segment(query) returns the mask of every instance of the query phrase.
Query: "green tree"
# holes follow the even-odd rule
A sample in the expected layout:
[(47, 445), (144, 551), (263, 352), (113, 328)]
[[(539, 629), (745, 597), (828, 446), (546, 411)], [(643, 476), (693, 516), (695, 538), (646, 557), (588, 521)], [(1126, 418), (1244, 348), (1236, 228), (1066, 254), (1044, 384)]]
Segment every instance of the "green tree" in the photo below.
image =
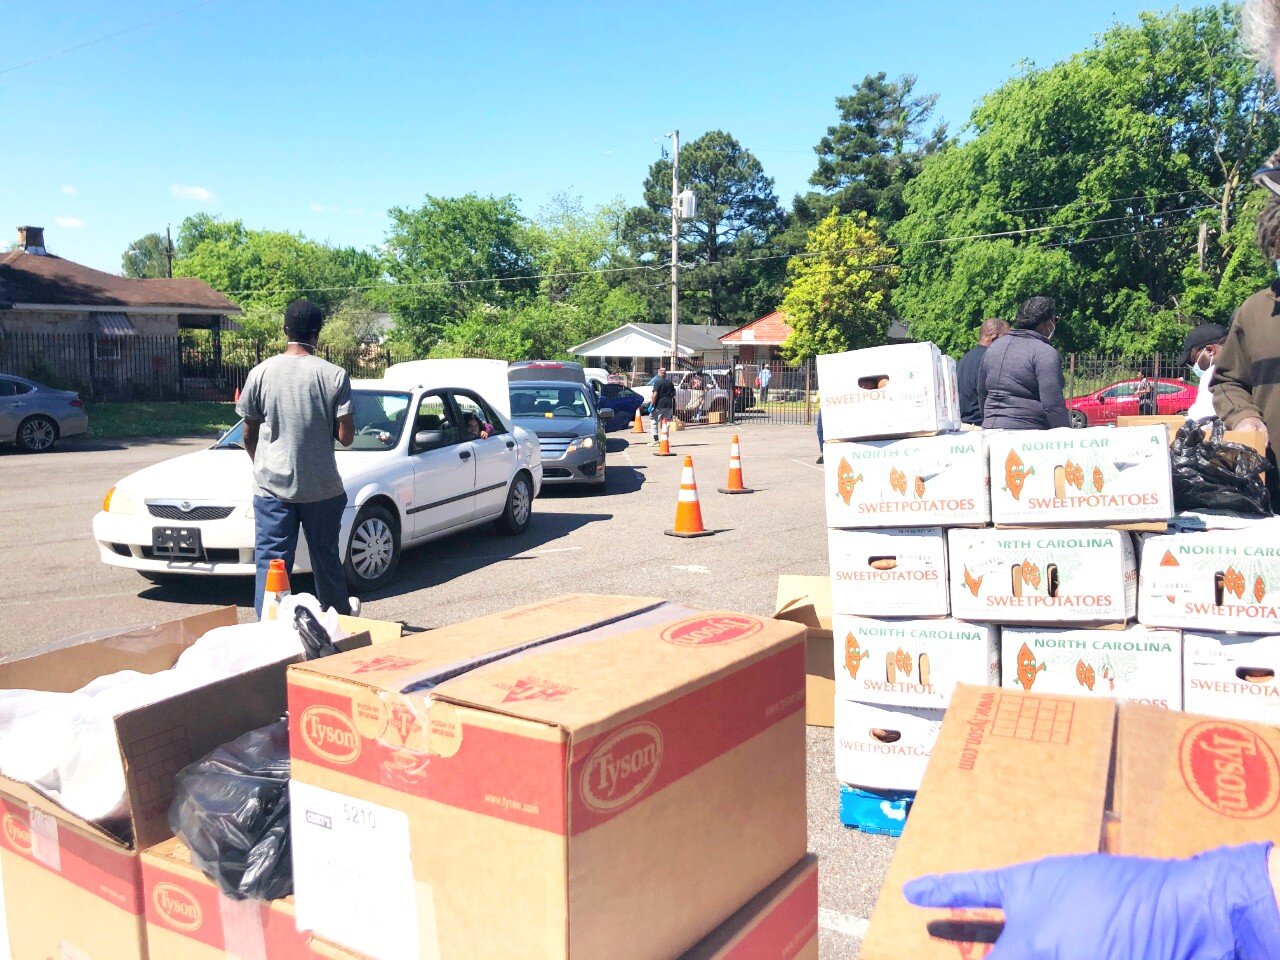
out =
[(122, 271), (124, 276), (137, 279), (146, 278), (163, 278), (168, 276), (168, 242), (166, 237), (153, 231), (132, 242), (122, 255)]
[[(1224, 323), (1241, 292), (1262, 286), (1271, 276), (1251, 248), (1248, 176), (1280, 138), (1275, 85), (1240, 51), (1235, 8), (1224, 4), (1140, 17), (1138, 23), (1111, 28), (1089, 49), (1047, 69), (1029, 67), (984, 99), (971, 116), (967, 140), (931, 155), (904, 193), (909, 212), (889, 233), (901, 246), (906, 270), (893, 302), (917, 339), (932, 339), (955, 353), (972, 345), (973, 329), (986, 315), (1010, 316), (1020, 299), (1040, 292), (1055, 296), (1063, 316), (1058, 335), (1066, 348), (1105, 349), (1133, 356), (1157, 349), (1173, 351), (1195, 314)], [(1199, 237), (1202, 223), (1206, 231), (1202, 264)]]
[(817, 355), (883, 343), (892, 317), (890, 293), (901, 269), (892, 264), (894, 252), (880, 237), (876, 220), (861, 211), (842, 217), (833, 210), (811, 230), (804, 254), (793, 258), (787, 264), (787, 287), (781, 306), (794, 330), (782, 349), (790, 362), (799, 363)]
[(379, 343), (387, 332), (384, 326), (385, 315), (374, 306), (362, 292), (356, 292), (349, 295), (334, 307), (327, 317), (321, 332), (320, 343), (324, 346), (351, 352), (362, 346)]

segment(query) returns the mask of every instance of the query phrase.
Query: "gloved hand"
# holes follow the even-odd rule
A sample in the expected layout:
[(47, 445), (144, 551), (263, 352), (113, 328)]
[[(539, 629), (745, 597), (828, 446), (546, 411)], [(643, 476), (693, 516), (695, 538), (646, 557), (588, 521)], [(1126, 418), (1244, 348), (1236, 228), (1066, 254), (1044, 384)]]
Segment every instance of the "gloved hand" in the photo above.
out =
[(1216, 849), (1187, 860), (1159, 860), (1098, 854), (1056, 857), (996, 870), (920, 877), (904, 885), (904, 896), (917, 906), (951, 908), (1003, 908), (1006, 926), (986, 960), (1273, 960), (1280, 957), (1280, 911), (1268, 871), (1270, 842)]

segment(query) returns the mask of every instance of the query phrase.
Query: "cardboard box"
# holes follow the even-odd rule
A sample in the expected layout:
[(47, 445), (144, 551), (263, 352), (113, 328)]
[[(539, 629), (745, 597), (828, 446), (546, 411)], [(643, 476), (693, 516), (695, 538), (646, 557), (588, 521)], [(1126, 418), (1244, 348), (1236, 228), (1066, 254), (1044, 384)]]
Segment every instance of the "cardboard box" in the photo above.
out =
[(825, 576), (780, 575), (774, 619), (802, 624), (807, 628), (806, 651), (806, 724), (834, 727), (834, 703), (835, 697), (830, 580)]
[(834, 658), (836, 697), (842, 699), (880, 705), (946, 708), (956, 683), (997, 686), (1000, 681), (1000, 650), (996, 628), (949, 619), (907, 620), (887, 620), (836, 615), (833, 619), (834, 635), (840, 638)]
[(992, 518), (995, 524), (1024, 526), (1097, 525), (1168, 520), (1174, 513), (1169, 448), (1164, 425), (1144, 427), (990, 431), (984, 432), (990, 455)]
[[(45, 960), (50, 957), (82, 956), (115, 960), (145, 960), (147, 954), (139, 851), (171, 836), (166, 820), (176, 772), (220, 745), (279, 718), (285, 710), (285, 671), (287, 660), (123, 713), (115, 719), (129, 802), (128, 842), (96, 824), (80, 819), (30, 786), (0, 776), (0, 864), (13, 960)], [(236, 623), (236, 608), (226, 608), (165, 623), (116, 631), (101, 631), (34, 651), (0, 664), (0, 689), (30, 689), (73, 692), (99, 676), (127, 669), (152, 673), (172, 667), (181, 653), (211, 629)], [(366, 636), (349, 642), (368, 643)]]
[(833, 442), (824, 444), (825, 496), (828, 528), (985, 525), (991, 518), (987, 458), (981, 433), (957, 433), (900, 440), (857, 442)]
[[(1186, 418), (1181, 416), (1147, 416), (1118, 416), (1115, 421), (1116, 427), (1141, 426), (1149, 426), (1155, 424), (1162, 424), (1166, 426), (1171, 445), (1178, 431), (1186, 423)], [(1223, 436), (1224, 440), (1249, 447), (1261, 456), (1266, 457), (1267, 441), (1263, 434), (1259, 431), (1225, 430)], [(1211, 428), (1207, 425), (1204, 429), (1207, 435)]]
[(1178, 631), (1133, 626), (1126, 630), (1081, 630), (1005, 627), (1001, 629), (1001, 661), (1003, 665), (1003, 686), (1042, 693), (1104, 696), (1175, 710), (1182, 708), (1182, 639)]
[(652, 599), (579, 595), (563, 597), (384, 644), (376, 650), (296, 665), (289, 674), (292, 768), (291, 799), (297, 910), (300, 926), (377, 958), (530, 958), (675, 956), (690, 948), (806, 852), (803, 626), (734, 613), (710, 613)]
[(1187, 631), (1184, 635), (1184, 707), (1188, 712), (1271, 725), (1280, 725), (1280, 685), (1277, 681), (1277, 672), (1280, 668), (1280, 635), (1258, 636)]
[(1145, 625), (1254, 633), (1280, 633), (1280, 521), (1273, 520), (1236, 531), (1211, 531), (1146, 537), (1143, 547), (1139, 618)]
[(763, 890), (703, 941), (682, 956), (681, 960), (818, 960), (818, 863), (816, 855), (808, 854), (790, 870)]
[(1111, 700), (1045, 696), (965, 685), (956, 690), (862, 944), (861, 960), (951, 960), (984, 957), (984, 945), (957, 941), (971, 938), (963, 924), (998, 919), (999, 913), (918, 908), (907, 903), (901, 892), (905, 882), (925, 874), (996, 868), (1053, 855), (1087, 853), (1099, 850), (1107, 793), (1116, 705)]
[(836, 775), (840, 783), (877, 790), (918, 790), (936, 740), (945, 710), (875, 705), (837, 698), (834, 743)]
[(947, 583), (947, 546), (942, 529), (938, 527), (890, 528), (871, 530), (828, 530), (830, 574), (833, 612), (853, 615), (918, 617), (945, 616), (950, 612)]
[(1067, 530), (952, 530), (948, 534), (952, 615), (959, 619), (987, 622), (1034, 624), (1086, 623), (1091, 624), (1121, 624), (1135, 616), (1137, 587), (1136, 559), (1131, 535), (1121, 531), (1093, 528)]
[(932, 343), (901, 344), (817, 356), (817, 363), (824, 436), (833, 440), (930, 435), (957, 428), (958, 421), (949, 411), (945, 366), (938, 348)]

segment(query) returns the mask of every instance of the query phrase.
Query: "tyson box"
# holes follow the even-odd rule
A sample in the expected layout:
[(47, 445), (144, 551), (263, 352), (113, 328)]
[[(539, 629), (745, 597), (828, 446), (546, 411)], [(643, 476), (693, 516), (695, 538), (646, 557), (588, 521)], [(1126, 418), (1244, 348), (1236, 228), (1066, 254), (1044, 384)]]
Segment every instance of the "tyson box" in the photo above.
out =
[[(372, 649), (294, 666), (289, 675), (292, 834), (298, 925), (379, 960), (430, 956), (449, 959), (675, 956), (692, 947), (806, 852), (803, 626), (734, 613), (705, 612), (653, 599), (578, 595), (558, 598), (410, 637)], [(662, 923), (634, 923), (636, 917), (658, 917)]]
[(830, 727), (834, 726), (834, 704), (835, 696), (830, 579), (824, 576), (780, 575), (774, 618), (804, 625), (807, 631), (806, 648), (806, 724)]
[(1000, 917), (999, 912), (918, 908), (906, 902), (901, 889), (908, 880), (927, 874), (998, 868), (1048, 856), (1099, 851), (1107, 796), (1115, 712), (1114, 700), (1058, 697), (963, 685), (956, 689), (861, 947), (862, 960), (952, 960), (984, 957), (988, 945), (974, 942), (973, 925), (988, 926)]
[(802, 860), (758, 894), (703, 941), (682, 956), (679, 960), (818, 960), (818, 863), (816, 855), (808, 854)]
[(1085, 623), (1094, 624), (1124, 623), (1135, 615), (1138, 576), (1131, 534), (1109, 529), (1081, 528), (1066, 530), (951, 530), (948, 534), (952, 615), (959, 619), (987, 622), (1038, 624)]
[(1253, 524), (1239, 531), (1212, 531), (1152, 536), (1144, 539), (1139, 619), (1146, 625), (1257, 633), (1280, 633), (1280, 521)]
[(946, 539), (940, 527), (890, 528), (874, 530), (828, 530), (830, 577), (833, 612), (853, 615), (888, 616), (945, 616), (949, 612)]
[(985, 525), (991, 519), (986, 455), (981, 433), (971, 432), (899, 440), (856, 442), (832, 442), (824, 445), (827, 523), (830, 528)]
[(841, 783), (878, 790), (917, 790), (936, 740), (945, 710), (875, 705), (837, 698), (834, 737), (836, 776)]
[(1163, 424), (1143, 427), (992, 431), (984, 433), (990, 452), (992, 519), (998, 525), (1039, 526), (1062, 525), (1098, 525), (1166, 521), (1174, 515), (1168, 438)]
[(902, 345), (884, 346), (817, 356), (817, 363), (824, 436), (833, 440), (930, 435), (958, 428), (942, 355), (933, 343), (915, 343)]
[(949, 619), (909, 620), (886, 620), (836, 615), (833, 619), (834, 634), (841, 639), (835, 653), (836, 697), (879, 705), (942, 708), (948, 705), (955, 684), (999, 685), (1000, 654), (996, 628)]
[(1041, 693), (1105, 696), (1174, 710), (1182, 708), (1182, 642), (1180, 632), (1135, 626), (1125, 630), (1053, 629), (1007, 627), (1001, 628), (1001, 661), (1003, 665), (1003, 685)]
[(1261, 636), (1187, 631), (1184, 635), (1184, 707), (1189, 712), (1271, 725), (1280, 725), (1280, 688), (1276, 674), (1280, 667), (1280, 635)]

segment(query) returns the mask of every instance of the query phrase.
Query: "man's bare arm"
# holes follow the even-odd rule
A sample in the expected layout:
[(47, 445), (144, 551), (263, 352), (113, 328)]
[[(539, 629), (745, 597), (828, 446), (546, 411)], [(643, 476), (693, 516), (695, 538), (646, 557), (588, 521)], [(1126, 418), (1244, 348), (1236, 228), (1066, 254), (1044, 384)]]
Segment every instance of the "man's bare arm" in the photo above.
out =
[(350, 447), (354, 439), (354, 420), (353, 415), (348, 414), (343, 416), (338, 417), (335, 423), (334, 437), (343, 447)]
[(255, 459), (256, 451), (258, 445), (260, 429), (262, 422), (253, 420), (245, 419), (243, 423), (243, 445), (247, 453), (251, 460)]

